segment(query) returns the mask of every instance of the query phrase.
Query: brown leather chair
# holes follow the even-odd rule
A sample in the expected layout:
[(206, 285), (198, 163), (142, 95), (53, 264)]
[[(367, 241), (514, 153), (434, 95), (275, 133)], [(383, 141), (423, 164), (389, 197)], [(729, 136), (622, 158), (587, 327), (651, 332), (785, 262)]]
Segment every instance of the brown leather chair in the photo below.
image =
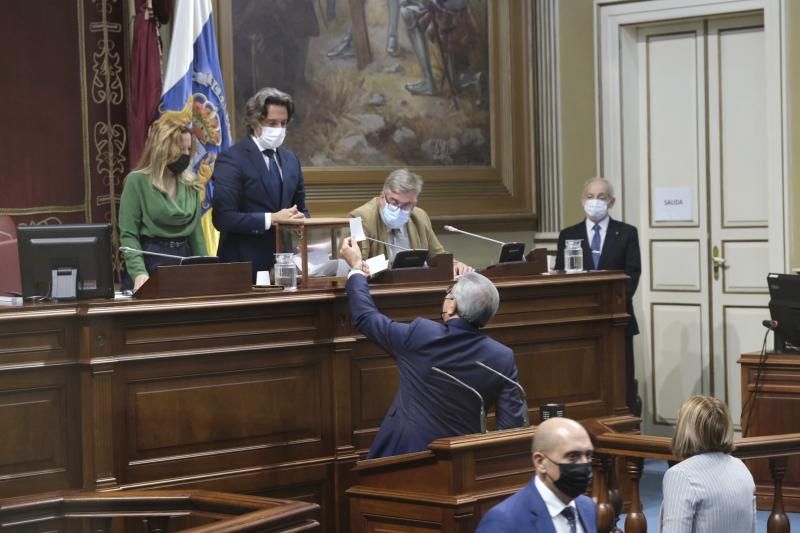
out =
[(16, 226), (10, 215), (0, 215), (0, 295), (12, 293), (21, 293), (22, 290), (17, 240)]

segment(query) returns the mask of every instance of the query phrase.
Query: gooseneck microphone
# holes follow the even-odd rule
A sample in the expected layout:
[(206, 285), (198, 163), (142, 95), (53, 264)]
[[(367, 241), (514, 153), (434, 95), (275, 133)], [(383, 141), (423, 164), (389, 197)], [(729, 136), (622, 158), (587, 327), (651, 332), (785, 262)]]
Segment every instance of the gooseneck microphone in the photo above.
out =
[(767, 328), (771, 330), (773, 330), (777, 329), (780, 323), (776, 320), (771, 320), (767, 319), (762, 321), (762, 325)]
[(366, 239), (375, 242), (379, 243), (395, 248), (397, 248), (404, 251), (409, 251), (412, 249), (398, 245), (365, 236)]
[(450, 225), (445, 225), (444, 229), (450, 232), (460, 233), (466, 235), (496, 243), (502, 245), (507, 243), (494, 239), (476, 234), (461, 230)]
[(476, 361), (476, 364), (495, 374), (516, 387), (520, 392), (524, 409), (523, 414), (523, 427), (529, 427), (530, 425), (526, 393), (523, 387), (518, 383), (504, 374), (480, 361)]
[(447, 377), (458, 384), (474, 393), (478, 398), (480, 402), (480, 429), (481, 433), (487, 433), (486, 424), (485, 406), (483, 398), (478, 391), (457, 378), (451, 374), (435, 366), (431, 369)]
[(123, 252), (136, 254), (156, 256), (161, 257), (178, 260), (182, 260), (186, 257), (175, 255), (139, 250), (125, 246), (120, 246), (119, 250)]

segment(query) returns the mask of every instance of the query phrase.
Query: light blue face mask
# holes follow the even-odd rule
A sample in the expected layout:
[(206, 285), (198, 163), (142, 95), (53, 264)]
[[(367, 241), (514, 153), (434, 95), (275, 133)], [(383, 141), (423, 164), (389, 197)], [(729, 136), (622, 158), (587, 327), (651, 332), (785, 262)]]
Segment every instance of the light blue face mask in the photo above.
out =
[(408, 221), (410, 217), (410, 211), (403, 211), (400, 207), (392, 205), (387, 202), (381, 210), (380, 214), (383, 221), (390, 229), (398, 229), (404, 226)]

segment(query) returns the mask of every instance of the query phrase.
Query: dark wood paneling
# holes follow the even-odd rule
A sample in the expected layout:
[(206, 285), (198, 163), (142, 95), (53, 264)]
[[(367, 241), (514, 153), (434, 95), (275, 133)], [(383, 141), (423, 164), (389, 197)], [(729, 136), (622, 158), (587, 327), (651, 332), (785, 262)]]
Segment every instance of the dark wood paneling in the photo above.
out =
[[(0, 425), (19, 428), (1, 446), (0, 468), (18, 477), (0, 481), (0, 496), (70, 487), (112, 490), (169, 487), (197, 487), (308, 500), (320, 503), (324, 530), (344, 533), (349, 527), (348, 502), (344, 492), (355, 480), (351, 467), (366, 452), (396, 392), (399, 378), (394, 360), (351, 328), (343, 289), (268, 295), (223, 296), (159, 301), (106, 301), (0, 308), (0, 333), (8, 342), (0, 348), (0, 395), (9, 407), (0, 417)], [(623, 412), (621, 351), (625, 322), (622, 275), (609, 273), (563, 279), (539, 277), (500, 282), (501, 313), (485, 332), (515, 349), (521, 381), (528, 391), (532, 420), (537, 420), (539, 403), (565, 401), (569, 414), (577, 418)], [(379, 308), (393, 318), (409, 320), (421, 315), (438, 319), (446, 283), (411, 286), (381, 286), (372, 288)], [(529, 443), (518, 448), (474, 456), (475, 467), (451, 481), (482, 487), (510, 479), (521, 486), (530, 475)], [(431, 479), (446, 480), (448, 473), (433, 464), (415, 487), (429, 491)], [(561, 318), (555, 322), (543, 309), (550, 309)], [(471, 525), (469, 514), (453, 519)], [(428, 519), (411, 513), (409, 521)]]
[[(759, 380), (759, 391), (751, 410), (744, 412), (742, 424), (748, 429), (747, 436), (773, 435), (800, 432), (800, 419), (797, 415), (800, 410), (800, 358), (794, 355), (769, 354)], [(800, 457), (795, 455), (787, 458), (786, 471), (783, 486), (784, 505), (787, 512), (800, 512)], [(746, 461), (757, 483), (757, 500), (759, 509), (768, 510), (772, 509), (774, 487), (769, 469), (768, 460)], [(759, 354), (744, 354), (742, 358), (742, 404), (746, 406), (753, 393), (758, 373)]]

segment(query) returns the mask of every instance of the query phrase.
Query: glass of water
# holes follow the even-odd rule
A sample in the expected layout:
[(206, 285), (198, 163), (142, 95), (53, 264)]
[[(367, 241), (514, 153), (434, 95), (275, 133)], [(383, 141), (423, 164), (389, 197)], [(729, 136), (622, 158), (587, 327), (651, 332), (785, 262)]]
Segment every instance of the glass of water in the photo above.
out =
[(274, 272), (275, 284), (284, 288), (284, 291), (293, 291), (297, 290), (297, 274), (296, 267), (294, 263), (294, 253), (275, 253), (275, 259)]
[(583, 252), (581, 244), (583, 240), (577, 239), (579, 240), (566, 240), (564, 254), (565, 273), (576, 273), (583, 272)]

